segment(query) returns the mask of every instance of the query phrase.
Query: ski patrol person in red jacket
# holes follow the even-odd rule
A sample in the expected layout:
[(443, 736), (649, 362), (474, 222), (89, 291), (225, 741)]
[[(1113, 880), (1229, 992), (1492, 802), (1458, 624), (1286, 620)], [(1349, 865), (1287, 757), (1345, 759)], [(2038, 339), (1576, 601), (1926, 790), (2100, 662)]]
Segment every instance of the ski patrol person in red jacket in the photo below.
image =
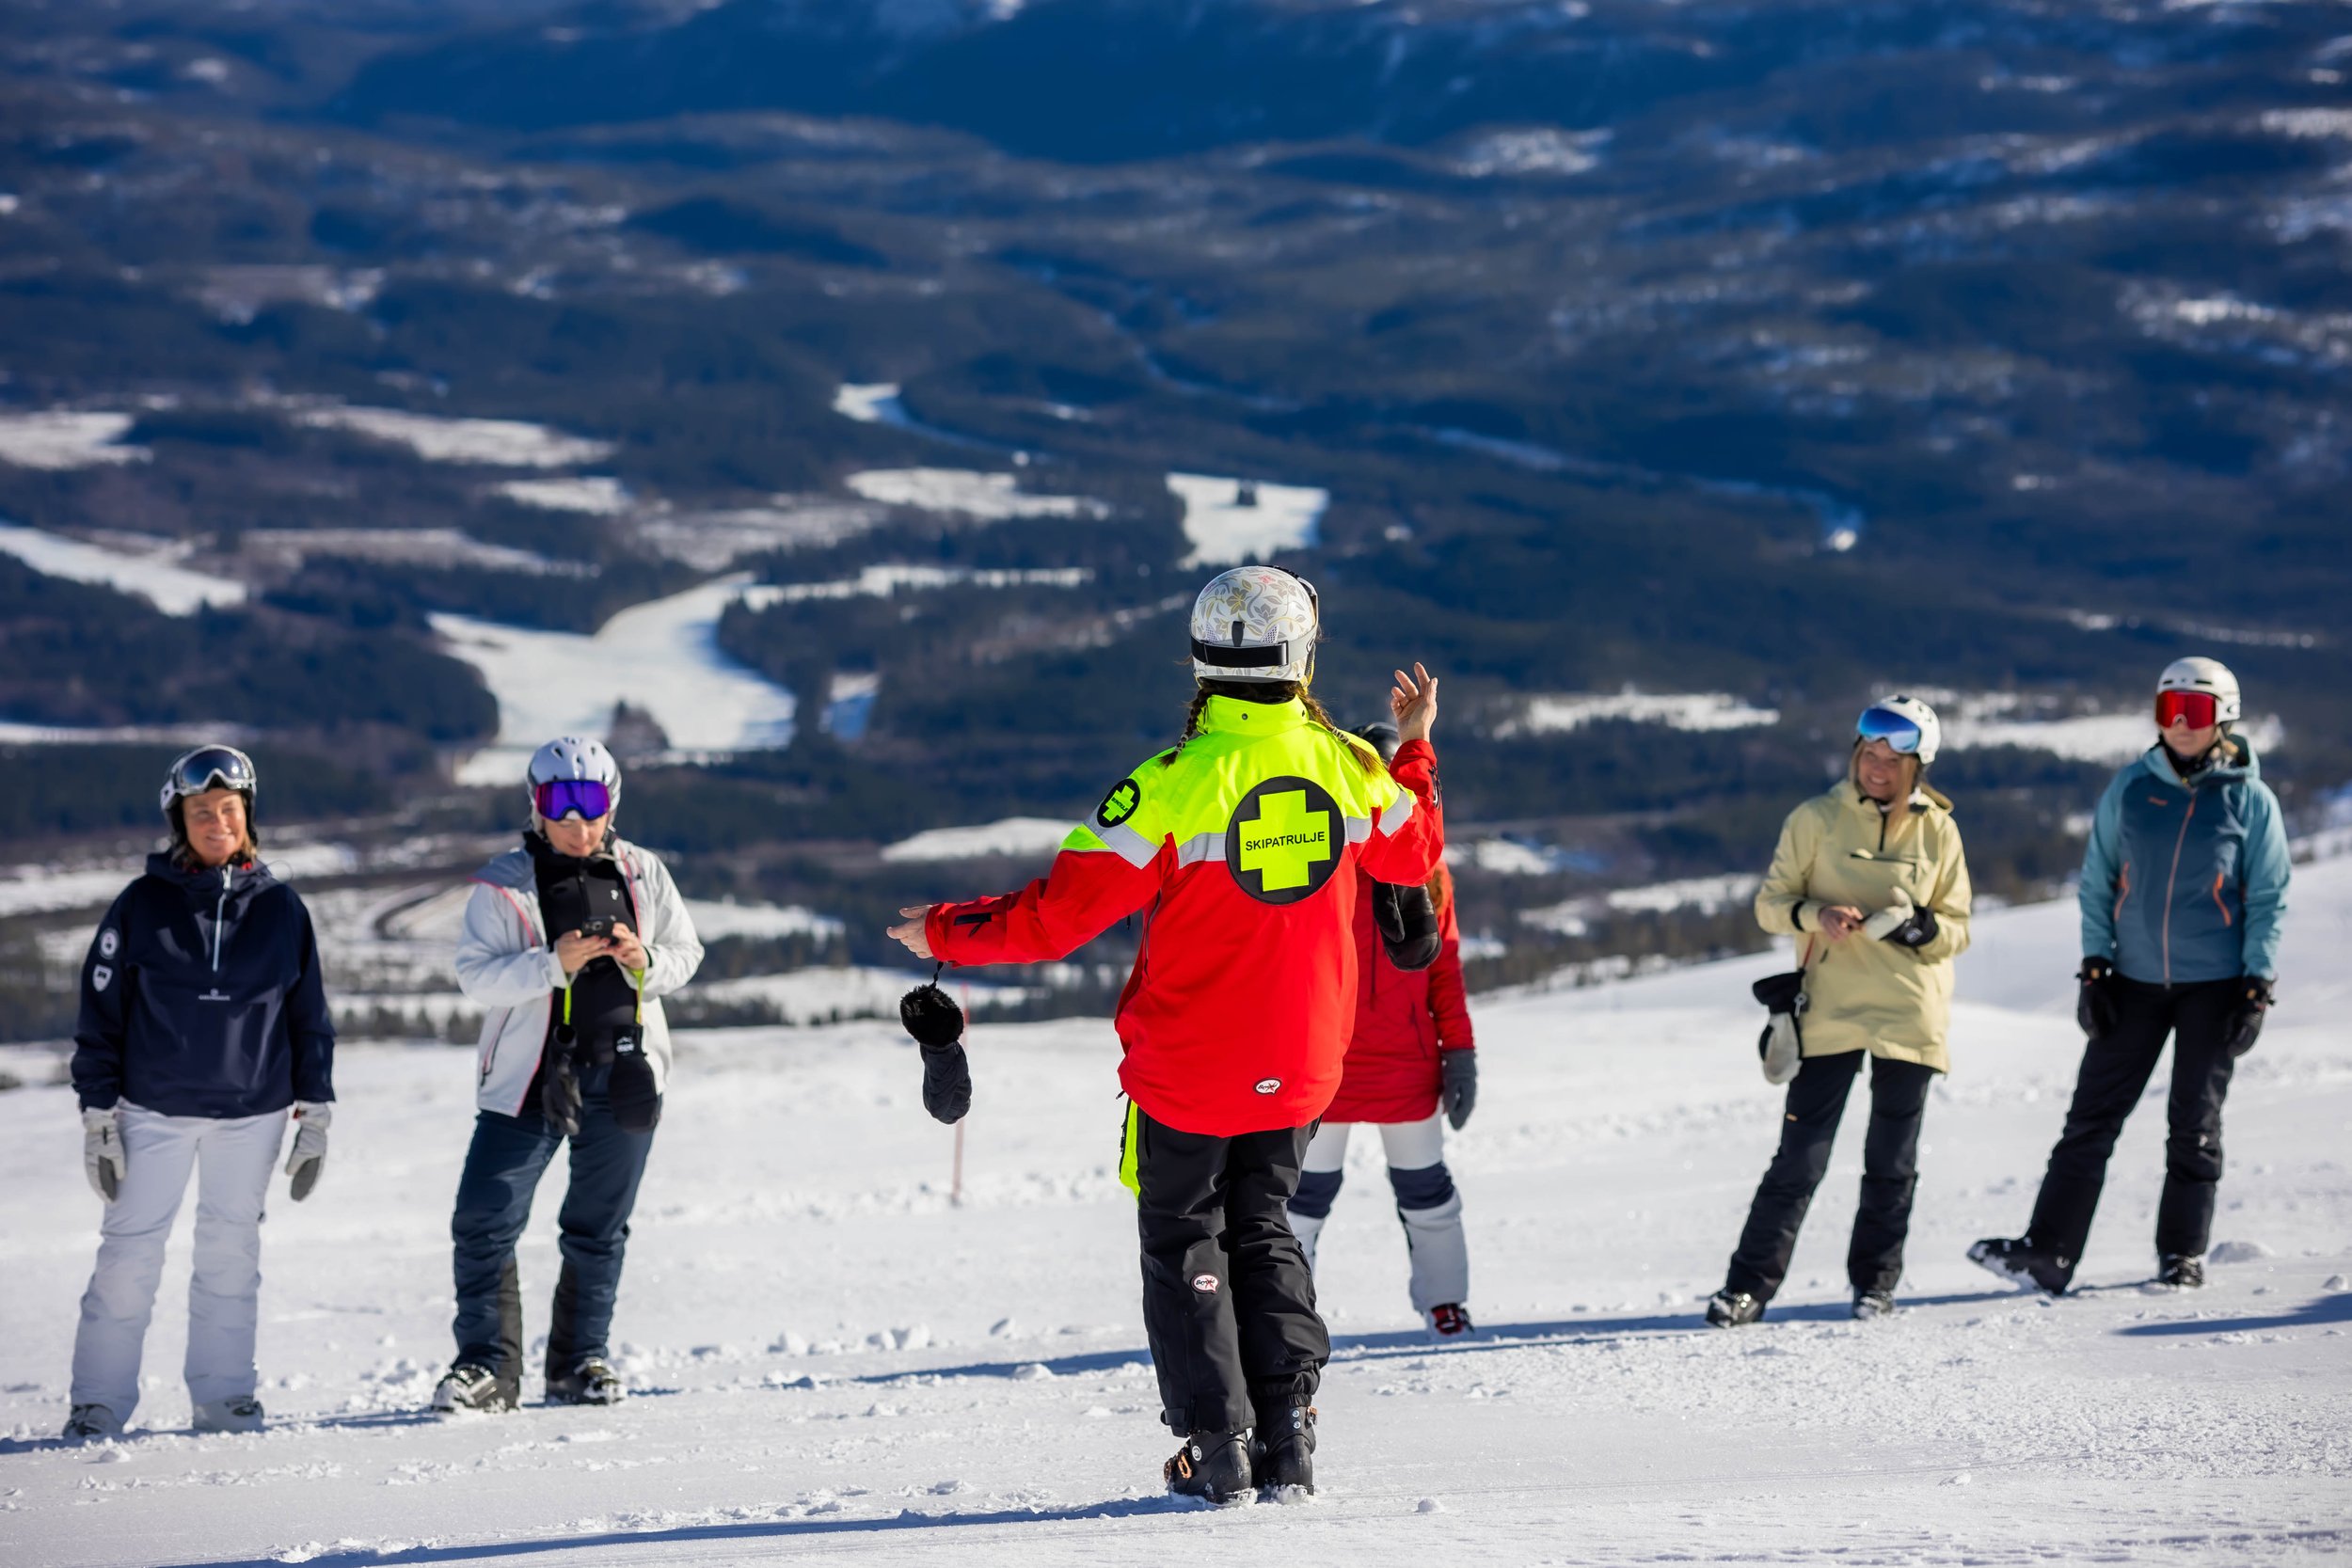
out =
[[(1409, 1298), (1436, 1340), (1453, 1340), (1473, 1332), (1467, 1306), (1469, 1266), (1460, 1196), (1443, 1159), (1442, 1119), (1460, 1131), (1475, 1104), (1476, 1060), (1460, 960), (1460, 936), (1450, 877), (1441, 863), (1422, 885), (1401, 887), (1362, 878), (1357, 930), (1359, 981), (1355, 1021), (1342, 1085), (1309, 1147), (1297, 1191), (1288, 1204), (1289, 1221), (1313, 1268), (1319, 1233), (1342, 1187), (1346, 1151), (1355, 1124), (1372, 1124), (1380, 1134), (1398, 1217), (1405, 1228), (1410, 1261)], [(1394, 726), (1377, 722), (1355, 732), (1393, 756), (1401, 739)]]
[(1065, 840), (1047, 876), (1015, 894), (911, 909), (891, 933), (918, 956), (966, 965), (1059, 959), (1127, 914), (1145, 910), (1140, 952), (1117, 1010), (1127, 1112), (1121, 1174), (1137, 1195), (1146, 1321), (1167, 1423), (1187, 1440), (1163, 1472), (1171, 1490), (1222, 1503), (1256, 1488), (1312, 1487), (1313, 1395), (1330, 1347), (1305, 1258), (1285, 1216), (1314, 1126), (1338, 1090), (1357, 999), (1361, 878), (1418, 884), (1440, 863), (1443, 838), (1431, 732), (1438, 683), (1421, 667), (1398, 674), (1390, 704), (1403, 737), (1393, 764), (1335, 727), (1308, 691), (1320, 622), (1312, 585), (1278, 566), (1249, 565), (1223, 572), (1199, 594), (1189, 627), (1198, 689), (1180, 743), (1136, 767)]

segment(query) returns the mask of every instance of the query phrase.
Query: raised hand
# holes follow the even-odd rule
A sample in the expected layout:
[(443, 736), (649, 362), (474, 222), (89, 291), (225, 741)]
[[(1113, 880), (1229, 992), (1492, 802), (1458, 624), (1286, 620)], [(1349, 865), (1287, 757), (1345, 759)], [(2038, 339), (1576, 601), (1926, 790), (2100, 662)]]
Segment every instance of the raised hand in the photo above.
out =
[(1390, 693), (1390, 705), (1400, 733), (1400, 741), (1428, 740), (1438, 710), (1438, 678), (1429, 674), (1422, 665), (1416, 663), (1410, 675), (1400, 670), (1394, 672), (1395, 689)]

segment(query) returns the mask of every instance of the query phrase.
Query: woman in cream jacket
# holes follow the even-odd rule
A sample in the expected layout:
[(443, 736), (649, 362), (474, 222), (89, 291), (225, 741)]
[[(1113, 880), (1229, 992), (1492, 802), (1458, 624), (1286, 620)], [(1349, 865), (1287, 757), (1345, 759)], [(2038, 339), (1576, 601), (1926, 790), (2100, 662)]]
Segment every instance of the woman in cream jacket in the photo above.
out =
[(1922, 781), (1941, 734), (1928, 704), (1898, 694), (1862, 713), (1845, 778), (1789, 815), (1754, 907), (1763, 930), (1793, 937), (1805, 975), (1807, 1006), (1801, 1018), (1802, 1055), (1788, 1091), (1778, 1148), (1756, 1195), (1723, 1290), (1708, 1304), (1708, 1323), (1728, 1328), (1756, 1321), (1783, 1283), (1804, 1214), (1827, 1166), (1838, 1121), (1866, 1054), (1871, 1059), (1869, 1118), (1860, 1205), (1847, 1259), (1855, 1319), (1891, 1314), (1916, 1177), (1916, 1154), (1925, 1102), (1934, 1076), (1946, 1070), (1953, 959), (1967, 947), (1971, 889), (1951, 802)]

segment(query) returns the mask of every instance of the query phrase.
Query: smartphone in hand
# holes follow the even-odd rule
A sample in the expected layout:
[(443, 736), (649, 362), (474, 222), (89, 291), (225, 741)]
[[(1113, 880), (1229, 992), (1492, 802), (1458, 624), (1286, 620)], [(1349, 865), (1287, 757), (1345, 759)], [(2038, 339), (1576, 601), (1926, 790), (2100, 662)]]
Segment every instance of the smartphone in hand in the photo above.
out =
[(611, 937), (616, 924), (615, 917), (608, 915), (596, 915), (586, 918), (579, 929), (579, 935), (602, 939)]

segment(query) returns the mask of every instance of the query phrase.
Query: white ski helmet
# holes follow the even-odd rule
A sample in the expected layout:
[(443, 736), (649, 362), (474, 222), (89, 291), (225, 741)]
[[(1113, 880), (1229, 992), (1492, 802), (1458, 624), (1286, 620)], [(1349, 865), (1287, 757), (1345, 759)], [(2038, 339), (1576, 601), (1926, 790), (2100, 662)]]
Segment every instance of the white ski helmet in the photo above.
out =
[(1923, 768), (1932, 763), (1941, 746), (1940, 721), (1930, 705), (1915, 697), (1900, 693), (1883, 698), (1865, 710), (1856, 722), (1857, 740), (1884, 739), (1894, 751), (1916, 756)]
[(1316, 590), (1305, 578), (1278, 566), (1252, 564), (1232, 568), (1214, 578), (1198, 595), (1189, 625), (1196, 678), (1268, 683), (1306, 682), (1311, 677), (1314, 645), (1320, 634)]
[(566, 735), (545, 743), (532, 755), (525, 784), (534, 799), (539, 785), (562, 780), (592, 781), (605, 785), (616, 806), (621, 790), (621, 774), (616, 761), (604, 744), (596, 739)]
[(2217, 660), (2203, 657), (2188, 657), (2174, 661), (2164, 669), (2158, 683), (2158, 694), (2175, 691), (2204, 693), (2216, 699), (2216, 723), (2228, 726), (2241, 718), (2242, 703), (2239, 683), (2232, 671)]

